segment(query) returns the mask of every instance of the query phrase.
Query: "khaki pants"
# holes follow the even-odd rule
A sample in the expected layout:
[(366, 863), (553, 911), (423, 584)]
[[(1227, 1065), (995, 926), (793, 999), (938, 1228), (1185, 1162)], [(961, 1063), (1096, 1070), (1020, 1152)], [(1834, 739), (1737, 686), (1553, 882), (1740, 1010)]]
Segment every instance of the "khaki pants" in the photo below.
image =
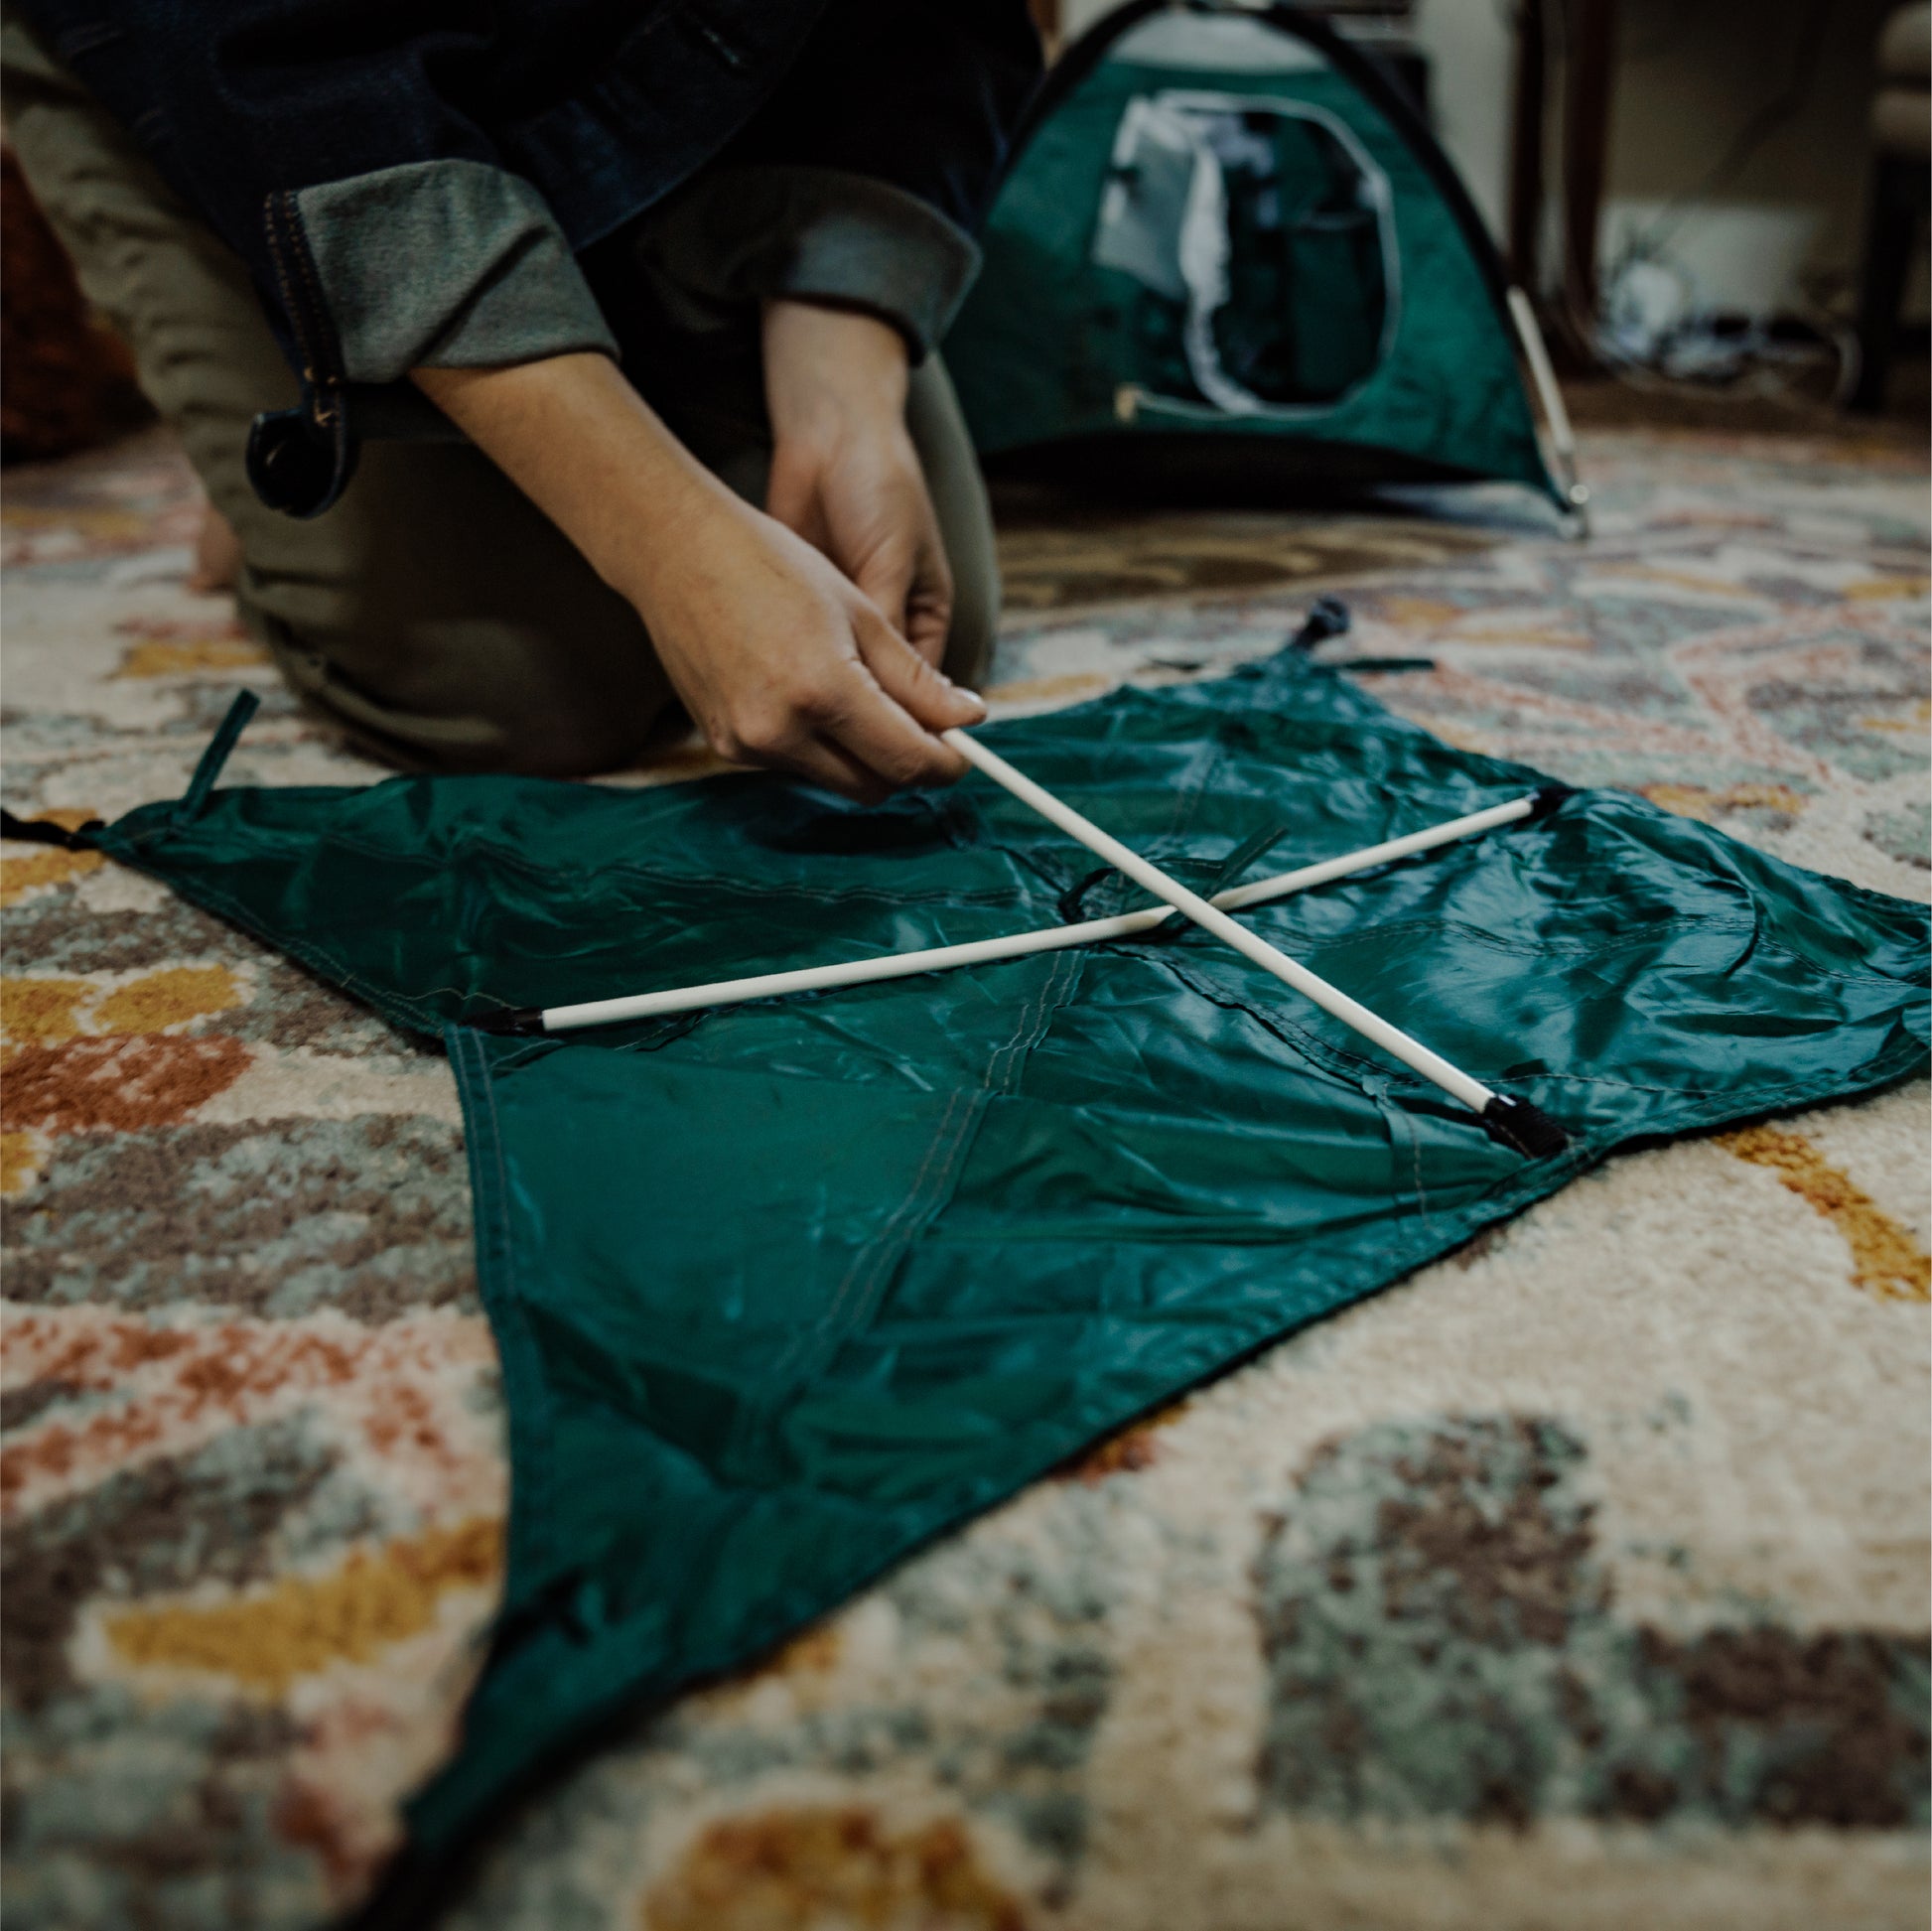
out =
[[(295, 521), (258, 503), (243, 472), (244, 441), (255, 413), (294, 404), (298, 392), (236, 257), (181, 203), (118, 125), (15, 17), (7, 17), (0, 49), (8, 132), (38, 199), (74, 259), (84, 291), (131, 345), (145, 393), (180, 435), (191, 464), (242, 542), (237, 608), (300, 698), (372, 754), (400, 765), (585, 774), (631, 760), (673, 696), (638, 618), (481, 452), (466, 443), (369, 443), (343, 500), (314, 521)], [(1000, 593), (986, 495), (951, 386), (936, 356), (913, 372), (907, 413), (955, 577), (955, 610), (944, 667), (959, 682), (978, 682), (989, 657)], [(770, 449), (755, 353), (731, 355), (694, 342), (691, 361), (654, 401), (703, 462), (749, 500), (762, 502)]]

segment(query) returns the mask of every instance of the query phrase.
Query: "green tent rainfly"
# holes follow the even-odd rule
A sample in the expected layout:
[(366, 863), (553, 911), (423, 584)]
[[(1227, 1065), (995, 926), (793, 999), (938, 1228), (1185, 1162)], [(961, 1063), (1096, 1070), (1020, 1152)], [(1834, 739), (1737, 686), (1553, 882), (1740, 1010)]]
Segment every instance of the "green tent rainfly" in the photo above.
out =
[[(1928, 1033), (1925, 911), (1789, 866), (1622, 792), (1573, 792), (1539, 816), (1243, 912), (1256, 931), (1476, 1074), (1533, 1099), (1572, 1133), (1561, 1156), (1535, 1160), (1184, 920), (1117, 943), (550, 1037), (502, 1036), (478, 1024), (503, 1012), (1007, 933), (1139, 903), (1125, 883), (983, 777), (865, 810), (772, 777), (744, 774), (647, 790), (497, 776), (402, 776), (365, 788), (212, 788), (250, 700), (224, 726), (184, 799), (140, 808), (91, 838), (409, 1028), (447, 1040), (464, 1101), (482, 1287), (504, 1364), (513, 1474), (503, 1614), (454, 1760), (418, 1798), (390, 1905), (409, 1910), (502, 1796), (613, 1714), (747, 1660), (830, 1609), (916, 1546), (1255, 1348), (1363, 1297), (1557, 1188), (1616, 1147), (1875, 1089), (1924, 1067)], [(1444, 745), (1293, 650), (1220, 680), (1140, 691), (983, 731), (1004, 756), (1196, 890), (1214, 892), (1285, 827), (1270, 865), (1316, 862), (1524, 795), (1538, 773)]]
[[(1484, 479), (1527, 483), (1568, 512), (1585, 500), (1569, 469), (1569, 435), (1526, 302), (1509, 292), (1489, 238), (1446, 156), (1391, 84), (1325, 25), (1285, 8), (1178, 7), (1152, 0), (1110, 15), (1062, 57), (1025, 128), (983, 234), (984, 268), (945, 345), (976, 445), (988, 456), (1053, 457), (1061, 469), (1118, 475), (1132, 465), (1172, 482), (1210, 439), (1213, 474), (1309, 472), (1327, 480)], [(1551, 460), (1545, 461), (1518, 362), (1520, 343), (1551, 418)]]

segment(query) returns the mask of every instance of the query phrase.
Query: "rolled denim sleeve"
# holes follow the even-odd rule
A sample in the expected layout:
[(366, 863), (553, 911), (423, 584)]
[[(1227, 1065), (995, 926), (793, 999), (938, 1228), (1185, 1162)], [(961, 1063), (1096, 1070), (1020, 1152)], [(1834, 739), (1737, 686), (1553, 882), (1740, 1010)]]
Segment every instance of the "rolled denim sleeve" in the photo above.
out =
[(971, 237), (921, 198), (873, 177), (816, 167), (768, 166), (720, 170), (703, 178), (646, 226), (639, 245), (641, 264), (684, 303), (728, 312), (749, 303), (781, 296), (868, 312), (899, 330), (917, 361), (940, 340), (977, 272), (980, 252)]
[(534, 186), (495, 165), (453, 159), (405, 164), (302, 189), (292, 197), (323, 306), (331, 320), (345, 379), (359, 383), (395, 382), (415, 367), (492, 367), (585, 349), (617, 355), (617, 343), (553, 213)]

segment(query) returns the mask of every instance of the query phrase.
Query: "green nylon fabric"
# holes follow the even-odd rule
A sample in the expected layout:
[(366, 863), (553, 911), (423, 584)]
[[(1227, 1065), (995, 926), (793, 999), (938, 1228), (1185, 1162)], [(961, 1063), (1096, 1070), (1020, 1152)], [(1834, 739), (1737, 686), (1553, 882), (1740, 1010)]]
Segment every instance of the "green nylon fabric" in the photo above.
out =
[[(838, 1603), (908, 1551), (1251, 1349), (1363, 1297), (1558, 1187), (1616, 1147), (1877, 1088), (1926, 1064), (1928, 927), (1923, 909), (1802, 872), (1618, 791), (1572, 794), (1550, 815), (1243, 913), (1255, 929), (1483, 1080), (1542, 1105), (1576, 1136), (1565, 1155), (1536, 1162), (1494, 1142), (1470, 1115), (1199, 930), (558, 1037), (490, 1036), (465, 1018), (1027, 929), (1140, 902), (1117, 877), (984, 779), (865, 810), (775, 778), (743, 774), (648, 790), (494, 776), (402, 776), (367, 788), (210, 789), (212, 758), (187, 800), (141, 808), (100, 834), (100, 844), (416, 1031), (446, 1037), (465, 1104), (482, 1285), (504, 1362), (513, 1472), (506, 1601), (457, 1757), (412, 1806), (415, 1867), (434, 1867), (526, 1773), (610, 1714), (746, 1660)], [(1003, 756), (1199, 890), (1330, 857), (1525, 793), (1537, 772), (1446, 746), (1293, 651), (1219, 681), (1138, 692), (984, 731)]]
[[(1198, 431), (1360, 446), (1436, 463), (1474, 478), (1519, 482), (1565, 503), (1539, 450), (1507, 321), (1452, 212), (1417, 153), (1345, 76), (1324, 66), (1287, 72), (1158, 68), (1131, 59), (1118, 48), (1038, 126), (1002, 186), (982, 237), (982, 271), (945, 345), (947, 363), (978, 448), (992, 454), (1083, 436)], [(1371, 374), (1339, 402), (1294, 418), (1183, 408), (1158, 398), (1186, 392), (1167, 337), (1149, 338), (1147, 294), (1130, 274), (1091, 259), (1118, 126), (1131, 100), (1168, 88), (1304, 102), (1349, 128), (1389, 180), (1399, 258), (1395, 336)], [(1303, 336), (1373, 327), (1384, 308), (1366, 272), (1376, 257), (1311, 232), (1300, 282), (1298, 326)], [(1318, 359), (1351, 370), (1361, 362), (1359, 346), (1335, 341)], [(1116, 401), (1123, 386), (1143, 391), (1131, 423), (1121, 420)]]

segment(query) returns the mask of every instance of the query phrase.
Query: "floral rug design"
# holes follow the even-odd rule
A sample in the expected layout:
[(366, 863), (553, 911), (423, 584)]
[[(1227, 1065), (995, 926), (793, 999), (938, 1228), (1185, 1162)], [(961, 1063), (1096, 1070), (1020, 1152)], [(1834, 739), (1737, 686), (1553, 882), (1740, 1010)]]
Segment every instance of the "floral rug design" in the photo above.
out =
[[(506, 1823), (443, 1917), (451, 1931), (1229, 1931), (1924, 1925), (1928, 1802), (1928, 1096), (1924, 1086), (1621, 1159), (1470, 1247), (1138, 1426), (900, 1570), (759, 1668), (639, 1718)], [(445, 1063), (239, 935), (93, 856), (16, 844), (4, 850), (5, 1375), (0, 1394), (6, 1903), (9, 1931), (309, 1926), (355, 1907), (396, 1843), (399, 1803), (447, 1749), (491, 1612), (507, 1480), (493, 1351), (475, 1292), (459, 1110)], [(1011, 605), (992, 695), (1009, 711), (1221, 669), (1280, 644), (1318, 588), (1344, 596), (1356, 624), (1322, 651), (1442, 736), (1587, 783), (1625, 785), (1794, 861), (1921, 901), (1929, 895), (1926, 481), (1922, 462), (1876, 445), (1622, 432), (1589, 439), (1597, 536), (1572, 545), (1493, 492), (1413, 492), (1400, 514), (1026, 514), (1004, 539)], [(269, 700), (229, 764), (229, 782), (356, 782), (379, 775), (297, 715), (220, 602), (185, 591), (197, 499), (173, 448), (157, 436), (6, 479), (5, 788), (10, 809), (75, 823), (177, 792), (239, 684)], [(649, 781), (708, 768), (692, 751)]]

